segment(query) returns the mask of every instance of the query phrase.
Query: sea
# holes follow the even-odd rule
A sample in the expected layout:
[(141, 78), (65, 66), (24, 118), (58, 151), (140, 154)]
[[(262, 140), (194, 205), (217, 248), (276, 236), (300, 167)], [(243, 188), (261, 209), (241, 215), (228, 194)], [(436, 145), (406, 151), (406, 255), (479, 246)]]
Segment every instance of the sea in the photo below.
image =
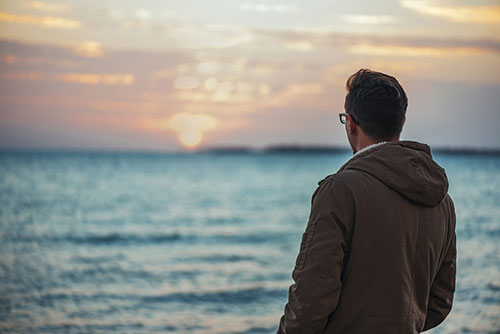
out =
[[(335, 172), (353, 154), (349, 152), (253, 152), (143, 153), (119, 152), (0, 152), (0, 333), (99, 333), (268, 334), (275, 333), (287, 299), (287, 290), (292, 281), (291, 274), (309, 214), (311, 197), (319, 180)], [(427, 333), (500, 333), (500, 155), (434, 153), (434, 159), (448, 171), (449, 192), (455, 203), (457, 218), (457, 288), (452, 312), (440, 326)]]

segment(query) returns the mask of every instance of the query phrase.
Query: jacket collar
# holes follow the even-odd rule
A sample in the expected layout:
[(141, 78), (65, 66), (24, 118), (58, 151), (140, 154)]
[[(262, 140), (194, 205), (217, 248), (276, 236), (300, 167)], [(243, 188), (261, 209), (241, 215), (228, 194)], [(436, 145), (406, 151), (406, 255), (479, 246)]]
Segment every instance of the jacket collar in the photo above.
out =
[[(337, 172), (344, 170), (347, 165), (354, 161), (381, 149), (390, 145), (397, 145), (411, 148), (417, 150), (423, 151), (431, 157), (432, 157), (431, 150), (429, 146), (425, 144), (414, 141), (405, 140), (403, 141), (396, 141), (382, 142), (370, 145), (357, 152), (346, 162), (343, 164)], [(318, 182), (318, 186), (329, 177), (334, 174), (331, 174), (326, 177)]]

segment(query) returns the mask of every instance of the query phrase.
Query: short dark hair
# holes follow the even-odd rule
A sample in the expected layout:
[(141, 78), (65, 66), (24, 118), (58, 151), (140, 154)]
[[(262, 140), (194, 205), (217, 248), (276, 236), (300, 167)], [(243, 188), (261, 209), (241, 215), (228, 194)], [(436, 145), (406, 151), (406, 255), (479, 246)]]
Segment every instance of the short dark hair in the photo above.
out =
[(352, 114), (359, 123), (359, 125), (366, 134), (376, 140), (390, 140), (400, 135), (403, 125), (406, 111), (408, 103), (406, 94), (397, 80), (392, 76), (379, 72), (372, 71), (368, 69), (361, 69), (349, 77), (346, 83), (346, 87), (348, 92), (345, 99), (345, 109), (348, 114)]

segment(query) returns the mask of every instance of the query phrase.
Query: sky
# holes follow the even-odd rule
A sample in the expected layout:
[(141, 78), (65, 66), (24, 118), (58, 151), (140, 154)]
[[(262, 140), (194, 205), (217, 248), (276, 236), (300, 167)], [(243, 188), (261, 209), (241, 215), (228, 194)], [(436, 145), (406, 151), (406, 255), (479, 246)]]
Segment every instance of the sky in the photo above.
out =
[(346, 78), (362, 67), (394, 75), (403, 86), (409, 98), (406, 123), (400, 139), (421, 141), (436, 147), (500, 148), (500, 2), (481, 0), (385, 0), (372, 1), (236, 0), (132, 1), (128, 0), (58, 1), (1, 0), (0, 5), (0, 149), (60, 149), (151, 150), (171, 151), (216, 147), (263, 147), (271, 145), (324, 145), (347, 146), (345, 130), (338, 120), (338, 113), (343, 111)]

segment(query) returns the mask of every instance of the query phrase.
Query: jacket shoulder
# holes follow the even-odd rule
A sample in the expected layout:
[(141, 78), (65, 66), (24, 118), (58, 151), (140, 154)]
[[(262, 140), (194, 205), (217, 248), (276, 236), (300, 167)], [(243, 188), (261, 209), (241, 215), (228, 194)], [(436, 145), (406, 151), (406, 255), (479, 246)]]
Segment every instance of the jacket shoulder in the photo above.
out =
[(345, 170), (329, 175), (318, 182), (318, 186), (312, 198), (313, 201), (318, 198), (326, 198), (331, 201), (331, 200), (338, 201), (354, 201), (353, 189), (357, 188), (353, 185), (360, 180), (359, 175), (362, 172), (355, 170)]
[(345, 186), (349, 186), (349, 183), (354, 182), (361, 172), (357, 170), (344, 170), (331, 174), (327, 176), (323, 179), (318, 182), (318, 185), (327, 184), (325, 183), (334, 182), (339, 183)]

